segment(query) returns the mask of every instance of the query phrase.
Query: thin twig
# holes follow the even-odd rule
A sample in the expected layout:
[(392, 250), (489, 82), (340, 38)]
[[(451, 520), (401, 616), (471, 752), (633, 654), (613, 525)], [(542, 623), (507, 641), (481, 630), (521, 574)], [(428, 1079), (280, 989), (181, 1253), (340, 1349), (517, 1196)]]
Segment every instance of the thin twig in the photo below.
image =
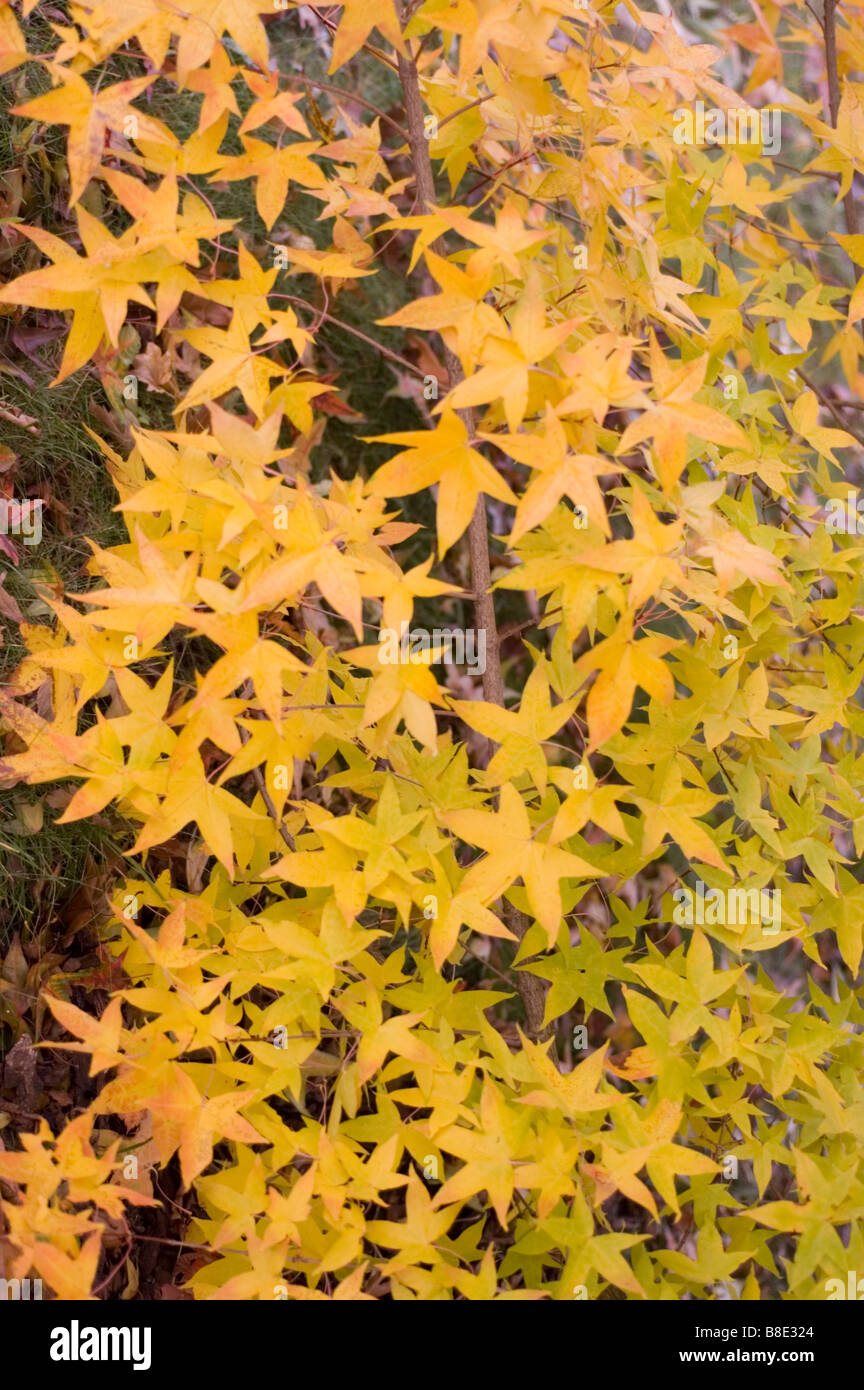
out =
[[(837, 129), (841, 97), (838, 69), (836, 30), (836, 11), (839, 0), (824, 0), (824, 10), (823, 29), (824, 34), (830, 123), (833, 128)], [(857, 235), (859, 230), (858, 221), (858, 212), (852, 183), (843, 198), (847, 230), (850, 235)], [(861, 274), (861, 267), (851, 258), (857, 280)]]
[[(476, 626), (486, 635), (486, 667), (482, 677), (484, 700), (504, 707), (504, 688), (499, 639), (494, 603), (491, 591), (491, 571), (488, 541), (488, 528), (485, 503), (482, 494), (478, 499), (469, 527), (469, 542)], [(413, 160), (418, 200), (422, 209), (431, 210), (437, 204), (428, 142), (424, 137), (424, 114), (416, 62), (399, 54), (398, 59), (399, 73), (403, 88), (410, 145)], [(545, 1041), (553, 1034), (551, 1028), (543, 1029), (546, 987), (537, 976), (521, 973), (516, 982), (525, 1009), (527, 1030), (534, 1039)], [(508, 927), (520, 940), (527, 932), (531, 920), (503, 899), (501, 912)], [(444, 343), (443, 352), (452, 387), (464, 379), (460, 359)], [(474, 412), (469, 408), (458, 412), (471, 439), (477, 434)], [(429, 249), (442, 246), (444, 238), (438, 238)]]
[(376, 105), (358, 94), (320, 80), (304, 77), (303, 81), (307, 87), (312, 86), (358, 104), (375, 114), (394, 128), (407, 144), (408, 140), (408, 133), (397, 121)]
[(365, 334), (360, 330), (326, 312), (317, 310), (304, 299), (294, 296), (276, 293), (269, 297), (276, 299), (283, 299), (300, 307), (304, 307), (317, 314), (320, 320), (328, 322), (364, 342), (384, 357), (400, 366), (420, 379), (425, 380), (426, 373), (408, 360)]
[[(278, 813), (268, 789), (260, 765), (252, 770), (254, 780), (271, 819), (277, 827), (281, 837), (289, 850), (294, 851), (295, 846), (293, 838)], [(251, 680), (246, 680), (243, 691), (243, 698), (248, 701), (252, 699), (254, 689)], [(243, 726), (238, 724), (239, 735), (242, 743), (246, 744), (252, 736)]]

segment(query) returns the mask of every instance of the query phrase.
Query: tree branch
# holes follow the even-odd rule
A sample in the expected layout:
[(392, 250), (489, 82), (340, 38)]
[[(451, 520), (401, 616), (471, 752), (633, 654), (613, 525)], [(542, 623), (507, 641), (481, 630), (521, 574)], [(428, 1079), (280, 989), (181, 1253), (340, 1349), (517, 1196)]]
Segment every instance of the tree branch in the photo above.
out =
[[(277, 828), (281, 837), (289, 850), (294, 851), (295, 847), (293, 838), (284, 823), (267, 788), (265, 778), (259, 765), (251, 770), (256, 786), (263, 800), (269, 816)], [(243, 698), (248, 701), (252, 700), (254, 693), (253, 683), (250, 679), (245, 682), (243, 689)], [(245, 745), (251, 737), (250, 733), (238, 723), (237, 727), (241, 742)]]
[[(830, 123), (833, 128), (837, 129), (841, 95), (838, 69), (836, 31), (836, 13), (838, 0), (824, 0), (824, 11), (823, 30), (824, 34)], [(858, 212), (855, 198), (853, 174), (853, 181), (843, 199), (847, 231), (851, 236), (859, 233)], [(853, 258), (852, 262), (857, 280), (863, 272)]]
[[(486, 636), (486, 664), (482, 679), (484, 700), (504, 706), (504, 687), (499, 637), (491, 586), (491, 569), (488, 542), (488, 526), (484, 498), (480, 495), (468, 529), (474, 599), (475, 624)], [(424, 128), (424, 112), (415, 59), (397, 55), (399, 74), (403, 89), (409, 143), (414, 169), (418, 200), (423, 211), (436, 205), (433, 170)], [(525, 1010), (527, 1030), (532, 1039), (544, 1041), (552, 1036), (552, 1027), (543, 1028), (547, 985), (536, 976), (518, 972), (516, 982)], [(521, 940), (530, 926), (530, 919), (504, 900), (502, 904), (502, 914), (509, 929)], [(464, 378), (460, 360), (444, 343), (443, 348), (444, 361), (453, 387)], [(476, 427), (473, 409), (457, 411), (471, 439), (475, 437)], [(429, 248), (442, 254), (443, 237), (439, 237)]]

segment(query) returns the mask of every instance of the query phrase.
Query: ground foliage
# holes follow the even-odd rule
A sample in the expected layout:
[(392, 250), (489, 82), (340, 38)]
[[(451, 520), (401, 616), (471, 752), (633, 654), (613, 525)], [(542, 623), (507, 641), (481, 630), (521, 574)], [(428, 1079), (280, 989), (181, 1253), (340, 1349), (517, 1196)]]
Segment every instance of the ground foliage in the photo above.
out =
[[(864, 249), (852, 182), (862, 161), (861, 10), (768, 4), (734, 20), (703, 4), (676, 15), (550, 0), (467, 0), (272, 7), (269, 2), (24, 4), (0, 7), (0, 69), (13, 98), (2, 187), (4, 495), (45, 498), (46, 555), (5, 536), (2, 796), (10, 877), (42, 885), (6, 945), (0, 978), (3, 1047), (0, 1253), (7, 1276), (38, 1276), (58, 1298), (350, 1299), (821, 1298), (828, 1280), (864, 1268), (861, 956), (861, 541), (825, 527), (826, 509), (859, 476)], [(749, 102), (783, 112), (783, 148), (678, 143), (675, 113), (700, 101), (723, 113)], [(435, 659), (387, 664), (378, 635), (406, 624), (482, 629), (488, 657), (482, 681)], [(695, 883), (781, 892), (780, 925), (674, 922), (672, 893)], [(120, 500), (86, 551), (50, 465), (32, 461), (48, 433)], [(47, 887), (65, 860), (65, 826), (82, 826), (74, 897)], [(52, 363), (54, 395), (30, 394)]]

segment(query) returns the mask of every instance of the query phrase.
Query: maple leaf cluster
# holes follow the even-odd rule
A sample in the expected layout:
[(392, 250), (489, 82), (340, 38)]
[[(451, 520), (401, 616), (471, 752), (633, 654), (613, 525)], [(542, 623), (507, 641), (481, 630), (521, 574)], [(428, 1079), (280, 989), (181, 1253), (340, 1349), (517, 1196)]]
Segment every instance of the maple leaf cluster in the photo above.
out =
[[(608, 4), (584, 10), (549, 0), (312, 6), (240, 0), (214, 5), (74, 0), (49, 55), (26, 41), (32, 0), (0, 8), (0, 70), (40, 76), (13, 114), (65, 139), (71, 236), (18, 222), (30, 267), (0, 289), (4, 316), (52, 315), (65, 325), (57, 382), (91, 369), (116, 382), (129, 317), (147, 326), (135, 371), (172, 400), (173, 429), (147, 428), (132, 410), (129, 448), (102, 445), (126, 539), (93, 552), (80, 582), (47, 592), (19, 630), (26, 651), (0, 698), (3, 785), (64, 783), (61, 820), (115, 824), (126, 864), (101, 917), (100, 949), (117, 971), (104, 1009), (45, 990), (42, 1046), (85, 1053), (96, 1096), (55, 1135), (44, 1120), (0, 1154), (0, 1208), (12, 1277), (36, 1273), (58, 1298), (89, 1299), (105, 1291), (107, 1226), (126, 1223), (129, 1250), (172, 1165), (193, 1212), (182, 1238), (205, 1251), (185, 1283), (197, 1299), (572, 1299), (577, 1290), (635, 1299), (823, 1297), (825, 1280), (864, 1266), (861, 798), (862, 556), (857, 535), (828, 533), (823, 510), (859, 468), (864, 239), (847, 220), (819, 260), (800, 202), (838, 189), (821, 227), (839, 227), (855, 173), (862, 174), (862, 11), (850, 8), (837, 29), (843, 81), (828, 111), (782, 84), (813, 28), (808, 5), (790, 3), (726, 34), (753, 62), (747, 93), (770, 90), (796, 132), (791, 166), (744, 142), (707, 150), (674, 138), (680, 104), (738, 105), (717, 46), (687, 42), (677, 21), (628, 6), (640, 43)], [(334, 324), (397, 367), (418, 426), (356, 438), (352, 466), (324, 477), (315, 457), (329, 413), (356, 420), (321, 348)], [(457, 673), (434, 643), (395, 661), (380, 638), (433, 611), (442, 630), (471, 604), (486, 654), (481, 684)], [(719, 912), (678, 920), (675, 892), (780, 893), (777, 922)], [(271, 46), (311, 24), (328, 66), (318, 83), (278, 69)], [(154, 81), (200, 100), (191, 133), (151, 114)], [(386, 314), (368, 285), (395, 263), (405, 302)], [(316, 239), (294, 236), (284, 210), (302, 198), (316, 207)], [(364, 93), (363, 73), (379, 70), (400, 93), (386, 111)], [(27, 1006), (3, 976), (0, 1017), (21, 1024)], [(249, 192), (247, 216), (221, 216), (236, 184)], [(526, 618), (498, 632), (502, 605)]]

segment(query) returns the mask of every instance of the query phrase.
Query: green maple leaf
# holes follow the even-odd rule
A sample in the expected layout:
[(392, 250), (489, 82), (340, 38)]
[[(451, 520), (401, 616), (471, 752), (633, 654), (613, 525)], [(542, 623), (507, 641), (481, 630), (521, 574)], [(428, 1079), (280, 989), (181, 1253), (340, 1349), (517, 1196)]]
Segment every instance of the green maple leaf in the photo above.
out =
[(634, 980), (633, 974), (623, 963), (627, 949), (605, 950), (585, 926), (580, 928), (580, 943), (575, 947), (569, 944), (567, 927), (562, 929), (556, 951), (540, 961), (526, 965), (521, 968), (552, 983), (547, 995), (544, 1026), (569, 1011), (577, 1000), (582, 1000), (585, 1017), (595, 1009), (609, 1017), (613, 1017), (606, 994), (606, 986), (609, 981)]

